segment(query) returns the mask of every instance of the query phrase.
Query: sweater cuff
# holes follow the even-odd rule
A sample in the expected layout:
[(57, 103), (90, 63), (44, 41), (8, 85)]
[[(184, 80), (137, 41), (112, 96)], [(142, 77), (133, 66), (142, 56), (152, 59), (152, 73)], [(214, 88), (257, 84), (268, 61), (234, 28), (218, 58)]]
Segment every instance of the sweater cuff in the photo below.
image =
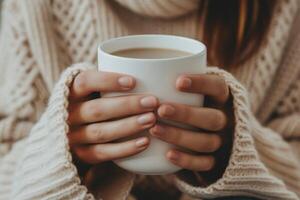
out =
[(61, 75), (60, 79), (54, 88), (45, 111), (40, 119), (31, 130), (25, 142), (26, 143), (21, 157), (19, 158), (17, 166), (14, 180), (17, 180), (14, 186), (14, 195), (13, 199), (94, 199), (93, 195), (89, 194), (86, 187), (81, 185), (77, 170), (73, 163), (68, 143), (67, 134), (69, 128), (67, 124), (68, 112), (67, 113), (69, 89), (74, 77), (81, 71), (91, 68), (92, 64), (84, 63), (82, 64), (77, 64), (70, 67)]
[(251, 135), (253, 126), (253, 119), (254, 117), (250, 110), (247, 93), (243, 86), (229, 73), (223, 70), (213, 67), (207, 68), (207, 74), (213, 74), (221, 76), (225, 81), (229, 87), (233, 97), (234, 117), (236, 123), (234, 129), (234, 139), (229, 162), (222, 177), (212, 184), (206, 187), (196, 186), (189, 183), (184, 180), (177, 175), (174, 175), (174, 182), (178, 189), (187, 194), (193, 197), (200, 198), (212, 198), (228, 196), (250, 196), (265, 199), (297, 199), (295, 194), (287, 190), (283, 182), (270, 174), (265, 166), (260, 160), (254, 145), (253, 139)]

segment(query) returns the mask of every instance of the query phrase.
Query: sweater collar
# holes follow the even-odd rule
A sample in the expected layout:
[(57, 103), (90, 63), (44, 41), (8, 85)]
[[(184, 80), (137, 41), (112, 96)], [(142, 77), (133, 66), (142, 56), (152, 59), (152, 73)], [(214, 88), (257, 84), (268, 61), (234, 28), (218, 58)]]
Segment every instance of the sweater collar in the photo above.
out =
[(114, 0), (124, 7), (128, 9), (137, 14), (144, 16), (158, 18), (163, 18), (167, 19), (179, 17), (185, 15), (194, 11), (198, 9), (198, 7), (200, 0), (184, 0), (186, 1), (180, 0)]

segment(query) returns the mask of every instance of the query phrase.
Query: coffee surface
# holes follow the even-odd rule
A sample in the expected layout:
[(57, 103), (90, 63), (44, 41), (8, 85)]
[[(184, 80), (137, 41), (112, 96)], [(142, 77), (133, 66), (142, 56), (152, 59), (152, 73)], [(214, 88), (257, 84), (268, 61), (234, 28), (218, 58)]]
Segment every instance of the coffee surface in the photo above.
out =
[(157, 48), (130, 48), (132, 49), (128, 49), (120, 50), (112, 53), (110, 54), (122, 57), (132, 58), (151, 59), (156, 59), (171, 58), (187, 56), (192, 55), (192, 53), (178, 50), (171, 49)]

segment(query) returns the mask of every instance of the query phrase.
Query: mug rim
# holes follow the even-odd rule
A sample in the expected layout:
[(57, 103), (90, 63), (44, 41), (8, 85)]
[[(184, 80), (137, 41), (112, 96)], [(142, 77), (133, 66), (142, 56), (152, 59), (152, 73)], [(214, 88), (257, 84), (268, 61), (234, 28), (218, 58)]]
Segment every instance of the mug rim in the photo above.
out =
[[(142, 34), (138, 35), (131, 35), (118, 37), (109, 39), (103, 42), (98, 45), (98, 53), (102, 53), (106, 56), (111, 57), (115, 59), (126, 60), (147, 61), (147, 62), (156, 61), (166, 61), (175, 60), (188, 59), (197, 56), (202, 55), (206, 53), (206, 46), (201, 42), (197, 40), (190, 38), (182, 36), (173, 35), (161, 34)], [(110, 44), (111, 43), (121, 41), (121, 40), (134, 39), (134, 38), (139, 39), (144, 38), (151, 39), (149, 38), (156, 39), (167, 38), (177, 40), (185, 40), (185, 42), (194, 43), (194, 45), (198, 45), (200, 50), (197, 52), (190, 55), (181, 56), (168, 58), (139, 58), (125, 57), (114, 55), (106, 50), (105, 46)], [(174, 50), (187, 51), (178, 48), (169, 48)], [(126, 48), (122, 49), (122, 48), (115, 51), (121, 50), (128, 49), (130, 48)], [(138, 48), (144, 48), (142, 47), (135, 47)], [(150, 47), (144, 47), (147, 48), (152, 48)], [(158, 47), (152, 47), (155, 48), (160, 48)], [(163, 48), (165, 47), (160, 47)]]

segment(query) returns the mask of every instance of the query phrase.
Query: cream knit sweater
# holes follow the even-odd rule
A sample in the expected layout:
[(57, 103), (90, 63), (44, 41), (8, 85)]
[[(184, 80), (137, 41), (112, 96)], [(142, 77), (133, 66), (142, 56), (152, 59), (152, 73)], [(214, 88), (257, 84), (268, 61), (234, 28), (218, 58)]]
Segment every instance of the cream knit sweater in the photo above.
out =
[[(134, 181), (135, 175), (116, 167), (112, 171), (108, 178), (99, 180), (99, 189), (92, 193), (81, 183), (72, 159), (66, 135), (68, 133), (67, 114), (69, 87), (73, 79), (80, 71), (93, 68), (96, 61), (96, 47), (99, 42), (114, 37), (131, 34), (157, 33), (181, 35), (202, 40), (197, 11), (198, 0), (117, 0), (113, 1), (97, 0), (25, 0), (6, 0), (4, 4), (0, 52), (0, 199), (95, 199), (126, 199), (130, 194), (130, 188), (137, 182), (167, 183), (171, 182), (186, 196), (198, 199), (224, 196), (243, 195), (267, 199), (282, 199), (286, 200), (299, 199), (300, 191), (300, 47), (300, 18), (296, 19), (298, 11), (298, 0), (280, 0), (275, 10), (270, 32), (259, 52), (243, 66), (237, 68), (229, 73), (214, 67), (209, 68), (206, 72), (222, 76), (230, 87), (233, 98), (235, 121), (234, 143), (229, 163), (223, 176), (214, 183), (206, 187), (196, 184), (192, 184), (176, 174), (162, 177), (146, 177), (140, 176)], [(85, 63), (69, 65), (81, 62)]]

